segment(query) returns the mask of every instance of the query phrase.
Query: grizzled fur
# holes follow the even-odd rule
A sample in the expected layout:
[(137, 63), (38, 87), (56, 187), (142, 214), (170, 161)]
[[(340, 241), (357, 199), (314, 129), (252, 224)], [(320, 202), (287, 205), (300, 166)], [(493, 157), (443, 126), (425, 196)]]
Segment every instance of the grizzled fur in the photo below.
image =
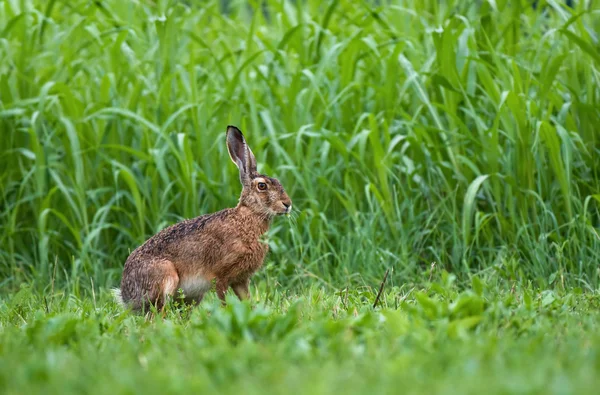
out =
[(256, 172), (256, 161), (240, 130), (232, 126), (227, 127), (227, 145), (232, 161), (238, 166), (243, 189), (237, 206), (183, 221), (162, 230), (132, 252), (125, 263), (120, 290), (116, 291), (123, 303), (138, 311), (143, 309), (147, 310), (150, 302), (161, 310), (167, 298), (172, 296), (181, 288), (187, 303), (199, 303), (215, 279), (217, 296), (224, 302), (226, 292), (230, 286), (240, 299), (249, 298), (249, 278), (261, 267), (269, 247), (258, 239), (267, 231), (274, 216), (289, 213), (291, 209), (291, 201), (279, 181)]

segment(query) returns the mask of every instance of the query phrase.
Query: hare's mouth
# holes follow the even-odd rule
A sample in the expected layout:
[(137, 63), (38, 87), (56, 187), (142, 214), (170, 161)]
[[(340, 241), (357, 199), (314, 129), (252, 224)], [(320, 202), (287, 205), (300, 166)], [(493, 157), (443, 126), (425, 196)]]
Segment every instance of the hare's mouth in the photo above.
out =
[(291, 208), (287, 208), (282, 211), (277, 211), (274, 213), (278, 216), (280, 216), (289, 215), (291, 212)]
[(292, 210), (292, 206), (291, 203), (278, 202), (280, 203), (277, 208), (274, 207), (270, 210), (272, 210), (273, 215), (280, 216), (286, 215), (290, 214)]

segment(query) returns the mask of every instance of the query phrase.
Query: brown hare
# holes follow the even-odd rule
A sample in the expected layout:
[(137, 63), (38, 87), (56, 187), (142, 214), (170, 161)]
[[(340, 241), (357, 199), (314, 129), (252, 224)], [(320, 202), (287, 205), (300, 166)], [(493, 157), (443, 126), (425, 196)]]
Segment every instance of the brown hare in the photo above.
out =
[(182, 221), (164, 229), (149, 239), (130, 254), (125, 263), (120, 290), (115, 290), (116, 295), (124, 305), (131, 307), (134, 311), (147, 310), (151, 303), (160, 311), (168, 298), (174, 296), (181, 288), (186, 303), (198, 303), (211, 287), (212, 279), (216, 280), (216, 293), (224, 304), (226, 291), (231, 287), (239, 299), (249, 298), (249, 279), (261, 267), (269, 246), (258, 239), (268, 230), (274, 216), (291, 213), (292, 202), (278, 180), (257, 172), (256, 160), (242, 133), (237, 127), (227, 126), (226, 141), (231, 159), (239, 169), (242, 192), (236, 207)]

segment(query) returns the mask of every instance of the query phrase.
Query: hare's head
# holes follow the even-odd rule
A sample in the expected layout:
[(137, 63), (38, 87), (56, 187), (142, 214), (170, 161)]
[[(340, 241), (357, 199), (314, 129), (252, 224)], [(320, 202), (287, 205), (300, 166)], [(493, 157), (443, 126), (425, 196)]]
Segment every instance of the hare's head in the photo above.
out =
[(240, 178), (243, 188), (240, 200), (240, 205), (246, 206), (258, 214), (268, 217), (290, 213), (292, 208), (292, 202), (280, 182), (276, 179), (257, 172), (256, 160), (241, 131), (236, 126), (227, 126), (227, 145), (231, 159), (239, 169), (240, 174)]

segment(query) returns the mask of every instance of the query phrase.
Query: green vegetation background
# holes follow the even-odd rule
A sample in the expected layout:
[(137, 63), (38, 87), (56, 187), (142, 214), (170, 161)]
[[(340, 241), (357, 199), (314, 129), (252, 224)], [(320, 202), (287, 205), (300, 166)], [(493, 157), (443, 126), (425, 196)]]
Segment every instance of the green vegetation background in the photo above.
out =
[[(570, 9), (558, 1), (443, 1), (231, 1), (126, 1), (2, 0), (0, 7), (0, 390), (5, 393), (125, 393), (203, 390), (223, 392), (384, 392), (402, 388), (415, 393), (470, 391), (582, 393), (597, 388), (600, 369), (598, 328), (600, 160), (600, 11), (593, 1), (579, 1)], [(243, 130), (263, 172), (280, 178), (293, 200), (295, 212), (290, 221), (277, 219), (268, 237), (272, 252), (253, 284), (253, 306), (235, 301), (222, 310), (213, 298), (193, 311), (170, 310), (166, 318), (149, 321), (124, 313), (111, 301), (108, 289), (118, 285), (126, 255), (151, 235), (171, 223), (236, 204), (240, 189), (237, 173), (225, 150), (225, 125), (234, 123)], [(391, 271), (378, 309), (371, 308), (385, 270)]]

